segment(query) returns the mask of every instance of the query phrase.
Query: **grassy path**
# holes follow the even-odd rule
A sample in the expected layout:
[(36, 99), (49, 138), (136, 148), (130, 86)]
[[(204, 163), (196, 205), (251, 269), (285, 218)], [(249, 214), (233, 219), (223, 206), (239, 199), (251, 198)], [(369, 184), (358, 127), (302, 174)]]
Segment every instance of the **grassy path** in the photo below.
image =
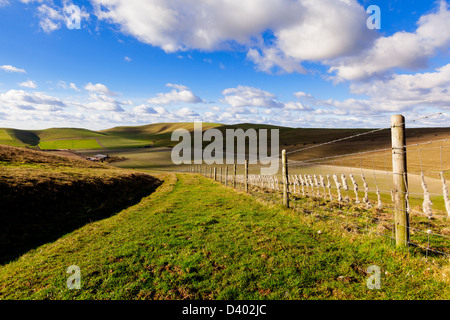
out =
[[(0, 299), (248, 299), (446, 299), (450, 297), (450, 291), (446, 276), (450, 276), (447, 267), (439, 268), (437, 264), (427, 263), (420, 257), (409, 257), (406, 252), (396, 251), (382, 239), (369, 236), (334, 231), (333, 226), (326, 222), (316, 222), (278, 207), (266, 206), (246, 195), (241, 194), (198, 175), (168, 174), (164, 182), (155, 193), (113, 217), (93, 223), (28, 253), (16, 261), (0, 267)], [(81, 268), (81, 290), (66, 289), (66, 268), (75, 264)], [(371, 265), (378, 265), (382, 270), (380, 290), (370, 290), (366, 287), (367, 269)]]

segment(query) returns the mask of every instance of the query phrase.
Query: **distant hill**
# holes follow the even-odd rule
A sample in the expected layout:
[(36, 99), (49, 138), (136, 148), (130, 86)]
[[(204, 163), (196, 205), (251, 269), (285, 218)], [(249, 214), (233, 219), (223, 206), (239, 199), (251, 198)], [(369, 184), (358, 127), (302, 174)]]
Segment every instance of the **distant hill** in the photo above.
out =
[[(192, 132), (194, 129), (194, 123), (158, 123), (156, 124), (152, 124), (141, 126), (131, 126), (117, 127), (102, 131), (104, 133), (109, 135), (131, 140), (138, 140), (151, 142), (152, 146), (158, 147), (167, 146), (172, 146), (176, 144), (176, 142), (171, 141), (172, 132), (177, 129), (186, 129)], [(212, 128), (222, 127), (225, 125), (214, 123), (202, 123), (202, 129), (205, 130)]]
[[(110, 150), (133, 149), (147, 147), (171, 147), (179, 143), (171, 140), (171, 135), (174, 130), (183, 128), (193, 132), (194, 123), (159, 123), (140, 126), (124, 126), (98, 131), (75, 128), (52, 128), (44, 130), (21, 130), (5, 128), (0, 128), (0, 144), (13, 146), (46, 149), (99, 150), (105, 149)], [(311, 128), (295, 128), (249, 123), (230, 125), (215, 123), (202, 123), (203, 130), (215, 128), (225, 134), (227, 129), (280, 129), (280, 148), (289, 151), (302, 150), (291, 154), (290, 160), (304, 160), (386, 148), (390, 148), (390, 130), (384, 130), (335, 143), (322, 145), (323, 143), (370, 131), (373, 129), (333, 129)], [(450, 128), (415, 128), (407, 130), (407, 143), (419, 143), (439, 139), (450, 138)], [(210, 142), (203, 142), (204, 147)]]

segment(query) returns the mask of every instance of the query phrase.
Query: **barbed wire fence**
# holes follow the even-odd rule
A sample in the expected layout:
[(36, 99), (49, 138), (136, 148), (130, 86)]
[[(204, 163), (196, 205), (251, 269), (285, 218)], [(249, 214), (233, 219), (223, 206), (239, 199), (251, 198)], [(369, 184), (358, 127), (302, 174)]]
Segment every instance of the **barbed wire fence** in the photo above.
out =
[[(405, 125), (404, 116), (402, 121), (392, 122), (390, 127), (368, 131), (303, 148), (292, 150), (283, 150), (281, 162), (282, 170), (275, 175), (262, 175), (257, 173), (259, 166), (250, 166), (247, 159), (243, 165), (194, 165), (187, 168), (189, 172), (198, 173), (232, 188), (248, 193), (267, 203), (280, 204), (291, 209), (300, 214), (310, 215), (315, 219), (327, 220), (335, 223), (336, 227), (348, 232), (369, 233), (386, 238), (395, 246), (405, 246), (423, 253), (427, 259), (431, 256), (450, 256), (450, 201), (447, 182), (450, 178), (450, 142), (447, 138), (407, 144), (405, 137)], [(400, 145), (393, 143), (393, 147), (303, 160), (288, 161), (288, 156), (322, 146), (329, 146), (385, 130), (391, 130), (391, 139), (395, 140), (393, 132), (400, 129)], [(443, 114), (440, 113), (410, 121), (414, 122)], [(403, 171), (395, 170), (399, 161), (403, 163)]]

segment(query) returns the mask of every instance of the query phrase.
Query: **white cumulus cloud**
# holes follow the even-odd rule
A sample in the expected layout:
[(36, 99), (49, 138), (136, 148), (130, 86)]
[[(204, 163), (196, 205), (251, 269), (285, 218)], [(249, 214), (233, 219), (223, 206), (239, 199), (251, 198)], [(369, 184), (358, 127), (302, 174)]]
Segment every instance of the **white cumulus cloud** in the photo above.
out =
[(23, 69), (18, 68), (11, 65), (1, 65), (0, 68), (1, 69), (7, 72), (20, 73), (25, 73), (27, 72)]
[(281, 108), (285, 105), (283, 103), (278, 101), (273, 93), (256, 88), (247, 86), (239, 86), (235, 88), (230, 88), (223, 90), (222, 94), (224, 95), (224, 101), (228, 104), (233, 107), (250, 107), (275, 108)]
[(105, 85), (100, 83), (94, 84), (93, 85), (90, 81), (84, 88), (86, 90), (93, 93), (96, 93), (109, 96), (114, 96), (117, 94), (109, 90), (109, 88)]
[(338, 80), (356, 80), (370, 77), (374, 75), (381, 74), (395, 68), (400, 68), (412, 70), (427, 67), (428, 60), (432, 57), (440, 50), (447, 50), (450, 46), (450, 33), (445, 30), (450, 30), (450, 13), (446, 1), (441, 1), (438, 11), (422, 16), (417, 23), (418, 27), (414, 32), (408, 32), (400, 31), (390, 36), (378, 38), (371, 47), (357, 54), (350, 55), (341, 59), (332, 62), (329, 72), (336, 74)]
[(0, 95), (0, 104), (5, 107), (12, 109), (33, 110), (38, 110), (55, 111), (60, 110), (67, 106), (61, 99), (47, 95), (43, 93), (39, 92), (28, 93), (22, 90), (10, 90)]
[(59, 81), (57, 85), (58, 85), (58, 87), (65, 89), (71, 89), (79, 92), (80, 91), (81, 91), (76, 85), (75, 83), (70, 83), (68, 84), (64, 81)]
[(18, 84), (19, 86), (27, 88), (37, 88), (37, 84), (33, 81), (31, 80), (27, 80), (29, 81), (25, 81)]
[(170, 92), (164, 93), (158, 93), (156, 97), (151, 98), (147, 100), (148, 103), (158, 105), (166, 105), (178, 103), (201, 103), (204, 101), (192, 92), (189, 88), (183, 85), (169, 83), (165, 85), (168, 87), (173, 88)]
[(104, 94), (100, 94), (92, 93), (89, 96), (89, 98), (90, 102), (83, 105), (84, 108), (89, 109), (93, 109), (103, 111), (108, 111), (121, 112), (125, 110), (122, 107), (123, 103), (111, 97)]

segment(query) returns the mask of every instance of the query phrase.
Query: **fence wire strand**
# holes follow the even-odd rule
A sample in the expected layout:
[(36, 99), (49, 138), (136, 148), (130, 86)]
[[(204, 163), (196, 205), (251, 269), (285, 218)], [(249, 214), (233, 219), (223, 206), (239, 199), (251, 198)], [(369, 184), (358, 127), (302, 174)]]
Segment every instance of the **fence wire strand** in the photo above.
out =
[[(427, 259), (432, 254), (450, 256), (450, 224), (447, 220), (450, 216), (450, 203), (445, 178), (449, 176), (450, 142), (448, 138), (422, 142), (405, 144), (408, 160), (408, 171), (403, 175), (407, 188), (403, 193), (406, 200), (405, 213), (408, 217), (408, 225), (402, 225), (395, 221), (393, 213), (396, 209), (393, 196), (402, 192), (394, 190), (392, 166), (392, 148), (387, 148), (323, 157), (318, 157), (301, 161), (291, 160), (287, 163), (287, 175), (286, 179), (289, 207), (297, 213), (312, 216), (315, 222), (318, 219), (333, 221), (341, 229), (384, 237), (394, 244), (396, 240), (395, 229), (400, 226), (407, 229), (409, 235), (407, 243), (410, 247), (423, 250)], [(249, 166), (249, 173), (247, 177), (243, 165), (236, 165), (236, 174), (233, 166), (221, 165), (200, 165), (191, 167), (187, 171), (201, 174), (243, 192), (247, 192), (254, 197), (271, 204), (283, 204), (283, 190), (284, 180), (280, 173), (273, 175), (262, 175), (253, 173), (259, 166)], [(386, 127), (336, 139), (308, 147), (286, 151), (288, 155), (374, 133), (392, 128)], [(414, 122), (443, 114), (439, 113), (410, 121)]]

